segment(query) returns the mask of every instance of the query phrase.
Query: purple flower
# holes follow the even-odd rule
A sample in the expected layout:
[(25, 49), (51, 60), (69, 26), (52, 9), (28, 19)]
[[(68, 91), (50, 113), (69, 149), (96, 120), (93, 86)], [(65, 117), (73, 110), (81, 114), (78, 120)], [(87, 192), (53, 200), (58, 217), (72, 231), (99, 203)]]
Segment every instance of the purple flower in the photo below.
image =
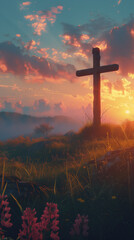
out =
[(41, 217), (41, 228), (42, 232), (43, 230), (47, 231), (51, 231), (50, 236), (53, 240), (58, 240), (60, 239), (58, 235), (59, 226), (58, 228), (59, 220), (58, 221), (59, 215), (58, 213), (59, 211), (57, 208), (57, 204), (53, 203), (47, 203), (45, 208)]
[(23, 230), (20, 230), (19, 235), (18, 233), (18, 237), (22, 240), (42, 240), (42, 233), (40, 231), (40, 225), (41, 224), (37, 223), (37, 218), (35, 217), (36, 213), (35, 209), (31, 210), (30, 208), (26, 208), (24, 212), (23, 211), (22, 221), (23, 219), (22, 226)]
[(81, 216), (82, 215), (78, 214), (75, 220), (75, 223), (73, 224), (73, 228), (71, 229), (70, 234), (71, 236), (78, 235), (76, 236), (82, 235), (82, 237), (87, 237), (88, 235), (88, 229), (89, 231), (88, 222), (88, 216), (83, 216), (85, 215)]
[(3, 227), (8, 227), (6, 228), (12, 227), (11, 218), (11, 214), (9, 214), (10, 210), (10, 207), (8, 207), (9, 203), (7, 199), (7, 198), (6, 194), (5, 196), (2, 196), (0, 193), (0, 234), (2, 237), (3, 239), (4, 237), (4, 232), (2, 228)]

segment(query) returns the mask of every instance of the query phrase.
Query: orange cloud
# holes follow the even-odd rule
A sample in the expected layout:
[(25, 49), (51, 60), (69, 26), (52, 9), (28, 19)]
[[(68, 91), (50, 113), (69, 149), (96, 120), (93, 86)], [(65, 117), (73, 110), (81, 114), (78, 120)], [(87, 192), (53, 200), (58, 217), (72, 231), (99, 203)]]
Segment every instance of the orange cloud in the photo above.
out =
[(80, 38), (81, 38), (82, 41), (89, 40), (90, 36), (89, 38), (89, 35), (85, 34), (82, 34)]
[(7, 72), (7, 67), (4, 63), (0, 62), (0, 71), (4, 73)]
[(17, 84), (11, 85), (4, 85), (0, 84), (0, 88), (11, 88), (12, 90), (19, 91), (19, 92), (23, 90), (16, 85)]
[(89, 89), (89, 80), (85, 80), (87, 81), (83, 81), (81, 84), (82, 87)]
[(38, 15), (37, 14), (35, 15), (29, 15), (25, 16), (24, 15), (25, 19), (29, 19), (30, 21), (37, 20), (38, 20)]
[(25, 2), (24, 2), (20, 4), (20, 8), (21, 10), (26, 9), (24, 8), (28, 6), (31, 5), (31, 2), (29, 1)]
[(56, 20), (56, 14), (60, 14), (63, 9), (63, 7), (62, 6), (58, 6), (56, 7), (52, 7), (51, 10), (45, 11), (47, 10), (42, 11), (42, 10), (37, 12), (37, 14), (29, 15), (25, 16), (25, 19), (32, 21), (35, 21), (32, 23), (32, 27), (34, 28), (34, 34), (36, 34), (40, 36), (43, 33), (41, 32), (45, 32), (46, 30), (47, 25), (47, 21), (52, 23), (50, 24), (53, 24)]
[(34, 29), (34, 33), (40, 36), (41, 34), (41, 32), (45, 32), (46, 30), (47, 23), (43, 21), (46, 21), (44, 20), (41, 19), (41, 20), (32, 24), (32, 26)]
[(46, 17), (42, 18), (44, 17), (41, 17), (37, 14), (33, 15), (29, 15), (25, 16), (25, 19), (32, 21), (36, 21), (33, 23), (32, 22), (32, 26), (34, 29), (34, 33), (40, 36), (41, 34), (41, 32), (45, 32), (46, 30), (47, 23), (46, 22)]
[(23, 2), (22, 5), (24, 6), (28, 6), (32, 3), (30, 2)]
[(22, 36), (20, 34), (16, 34), (16, 38), (17, 36), (18, 38)]
[(66, 35), (61, 35), (59, 36), (63, 38), (62, 42), (63, 40), (64, 44), (73, 46), (79, 48), (81, 46), (77, 38), (76, 37), (65, 34)]
[(61, 40), (65, 43), (71, 40), (71, 36), (66, 34), (64, 35), (59, 35), (65, 39), (63, 40)]
[(63, 6), (58, 6), (57, 7), (53, 7), (52, 6), (51, 11), (56, 14), (62, 13), (58, 10), (63, 10)]
[(132, 30), (130, 32), (133, 37), (134, 37), (134, 29), (130, 29)]
[(110, 95), (112, 92), (112, 84), (109, 80), (105, 79), (103, 81), (103, 85), (107, 87), (109, 90)]
[(72, 55), (65, 52), (60, 52), (61, 56), (63, 59), (72, 58)]
[[(22, 77), (27, 81), (33, 82), (56, 81), (63, 81), (67, 80), (73, 82), (76, 78), (75, 74), (76, 70), (73, 64), (66, 64), (59, 62), (55, 61), (52, 59), (47, 59), (44, 57), (38, 57), (33, 55), (29, 55), (19, 47), (16, 47), (13, 43), (9, 42), (2, 42), (4, 43), (0, 43), (0, 53), (1, 57), (0, 72), (4, 73), (4, 72), (13, 74), (14, 75), (18, 75)], [(33, 45), (36, 43), (32, 41)]]
[(118, 5), (123, 1), (121, 0), (119, 0), (118, 3)]
[(119, 27), (118, 26), (114, 26), (110, 31), (110, 34), (112, 34), (114, 30), (119, 29)]
[(59, 36), (63, 38), (62, 40), (63, 42), (66, 46), (71, 46), (71, 50), (68, 52), (70, 53), (72, 49), (73, 50), (72, 54), (77, 57), (80, 56), (86, 59), (88, 59), (88, 55), (90, 51), (90, 49), (88, 49), (89, 43), (85, 43), (85, 41), (89, 40), (89, 36), (86, 34), (82, 34), (78, 37), (72, 34), (73, 35), (64, 34)]
[(82, 57), (86, 59), (88, 59), (88, 57), (86, 53), (84, 53), (84, 52), (81, 48), (80, 50), (75, 52), (74, 55), (74, 56), (78, 56)]
[(124, 96), (126, 90), (128, 92), (130, 89), (131, 82), (126, 79), (127, 78), (123, 78), (121, 79), (117, 79), (116, 81), (112, 82), (110, 80), (106, 79), (103, 80), (103, 85), (107, 87), (109, 89), (109, 93), (112, 94), (113, 94), (114, 89), (115, 90), (119, 92), (121, 91)]
[(103, 42), (98, 42), (92, 47), (96, 47), (100, 48), (101, 51), (103, 51), (107, 49), (107, 45), (106, 41), (101, 41)]
[(38, 50), (37, 48), (37, 53), (39, 53), (42, 57), (47, 58), (49, 57), (49, 55), (47, 51), (50, 49), (48, 48), (39, 48)]
[(41, 32), (45, 32), (46, 30), (47, 23), (46, 22), (46, 18), (44, 18), (46, 17), (42, 18), (37, 14), (35, 15), (29, 15), (25, 16), (25, 19), (27, 19), (31, 21), (35, 21), (36, 22), (32, 23), (32, 27), (34, 28), (34, 33), (40, 36), (41, 34)]
[(24, 48), (28, 50), (35, 50), (38, 48), (36, 47), (40, 45), (40, 42), (36, 42), (35, 40), (30, 40), (32, 41), (27, 42), (25, 46), (24, 44)]

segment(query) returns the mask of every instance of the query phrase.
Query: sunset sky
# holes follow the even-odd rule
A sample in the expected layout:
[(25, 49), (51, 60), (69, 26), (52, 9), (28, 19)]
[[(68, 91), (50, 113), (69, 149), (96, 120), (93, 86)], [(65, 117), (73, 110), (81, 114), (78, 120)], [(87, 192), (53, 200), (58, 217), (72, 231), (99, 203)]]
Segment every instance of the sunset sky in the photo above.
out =
[(92, 67), (93, 62), (92, 47), (100, 47), (101, 51), (101, 65), (112, 64), (114, 63), (119, 64), (119, 71), (110, 73), (101, 74), (101, 94), (102, 120), (108, 122), (122, 122), (126, 119), (134, 120), (134, 0), (33, 0), (29, 1), (15, 0), (1, 0), (0, 15), (1, 28), (0, 41), (0, 111), (14, 111), (35, 116), (46, 116), (63, 115), (70, 116), (84, 123), (88, 120), (92, 121), (93, 83), (92, 76), (80, 77), (76, 77), (76, 70)]

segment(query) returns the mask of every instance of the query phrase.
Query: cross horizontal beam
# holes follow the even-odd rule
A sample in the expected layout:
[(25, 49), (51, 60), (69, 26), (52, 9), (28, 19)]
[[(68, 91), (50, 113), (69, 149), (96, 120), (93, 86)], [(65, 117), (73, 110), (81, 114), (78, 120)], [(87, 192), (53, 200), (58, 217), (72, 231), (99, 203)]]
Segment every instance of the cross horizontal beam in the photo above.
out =
[(119, 69), (119, 65), (117, 64), (111, 64), (113, 65), (100, 66), (100, 67), (95, 69), (93, 68), (87, 69), (76, 71), (76, 76), (81, 77), (79, 76), (93, 75), (95, 73), (103, 73), (108, 72), (115, 71)]

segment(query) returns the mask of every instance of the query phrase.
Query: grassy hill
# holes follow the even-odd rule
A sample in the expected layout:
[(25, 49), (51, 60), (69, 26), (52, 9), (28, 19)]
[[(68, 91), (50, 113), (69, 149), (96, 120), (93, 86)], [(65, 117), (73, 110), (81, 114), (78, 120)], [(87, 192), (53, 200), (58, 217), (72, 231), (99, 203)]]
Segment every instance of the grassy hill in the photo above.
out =
[[(132, 161), (134, 156), (134, 140), (132, 132), (133, 128), (133, 123), (124, 126), (110, 125), (103, 125), (99, 132), (95, 132), (92, 126), (85, 126), (78, 133), (61, 136), (54, 136), (44, 139), (45, 138), (32, 139), (28, 137), (21, 137), (2, 142), (0, 142), (0, 174), (4, 173), (6, 184), (6, 176), (11, 176), (24, 182), (38, 185), (44, 194), (43, 198), (37, 194), (34, 195), (34, 199), (29, 197), (30, 193), (25, 196), (17, 198), (24, 210), (28, 205), (31, 209), (36, 208), (38, 220), (39, 219), (46, 203), (47, 202), (57, 202), (60, 215), (60, 239), (64, 240), (73, 239), (77, 239), (110, 240), (115, 239), (130, 240), (134, 238), (133, 224), (134, 218), (134, 212), (132, 192), (132, 184), (130, 172), (130, 161)], [(73, 238), (70, 237), (69, 232), (75, 219), (77, 214), (88, 215), (89, 223), (89, 233), (88, 238), (84, 238), (80, 235)], [(110, 168), (106, 168), (109, 157), (111, 162), (117, 160)], [(10, 195), (10, 200), (11, 208), (16, 209), (14, 201)], [(12, 215), (18, 213), (17, 219), (21, 217), (21, 212), (12, 210)], [(98, 159), (102, 159), (102, 156), (106, 156), (103, 160), (101, 165), (98, 165)], [(17, 226), (11, 236), (16, 236)], [(16, 218), (13, 223), (16, 224)], [(22, 223), (18, 221), (19, 225)]]

